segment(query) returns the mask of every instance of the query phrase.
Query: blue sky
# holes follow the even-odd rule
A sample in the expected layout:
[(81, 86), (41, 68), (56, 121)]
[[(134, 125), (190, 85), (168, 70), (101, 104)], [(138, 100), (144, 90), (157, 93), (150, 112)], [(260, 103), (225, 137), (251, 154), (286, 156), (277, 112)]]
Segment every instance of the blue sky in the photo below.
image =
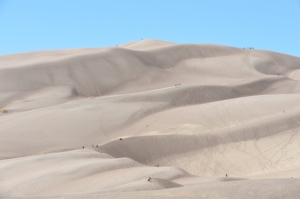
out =
[(259, 0), (244, 1), (237, 0), (117, 0), (0, 0), (0, 55), (31, 51), (76, 48), (102, 47), (113, 46), (147, 38), (157, 39), (179, 43), (209, 43), (240, 47), (252, 47), (259, 49), (275, 51), (300, 57), (300, 0)]

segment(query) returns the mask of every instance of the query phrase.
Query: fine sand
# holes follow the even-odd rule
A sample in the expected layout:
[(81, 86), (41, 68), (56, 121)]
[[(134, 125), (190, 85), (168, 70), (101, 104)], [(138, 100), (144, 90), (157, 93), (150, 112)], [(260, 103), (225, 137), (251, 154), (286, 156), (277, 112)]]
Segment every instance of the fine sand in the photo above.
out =
[(300, 58), (268, 51), (242, 49), (224, 46), (204, 44), (199, 45), (189, 44), (183, 45), (149, 39), (109, 48), (44, 51), (0, 56), (0, 198), (70, 199), (123, 198), (254, 198), (300, 198)]

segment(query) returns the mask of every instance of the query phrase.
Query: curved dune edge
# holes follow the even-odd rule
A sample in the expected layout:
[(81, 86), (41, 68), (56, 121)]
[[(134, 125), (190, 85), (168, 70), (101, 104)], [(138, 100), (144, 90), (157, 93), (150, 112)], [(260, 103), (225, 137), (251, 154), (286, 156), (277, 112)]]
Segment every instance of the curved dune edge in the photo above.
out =
[(300, 155), (300, 95), (299, 74), (300, 58), (268, 51), (248, 50), (225, 46), (205, 44), (178, 44), (154, 40), (144, 40), (110, 48), (94, 49), (76, 49), (34, 52), (2, 56), (0, 62), (0, 198), (257, 198), (257, 196), (273, 198), (295, 198), (299, 197)]

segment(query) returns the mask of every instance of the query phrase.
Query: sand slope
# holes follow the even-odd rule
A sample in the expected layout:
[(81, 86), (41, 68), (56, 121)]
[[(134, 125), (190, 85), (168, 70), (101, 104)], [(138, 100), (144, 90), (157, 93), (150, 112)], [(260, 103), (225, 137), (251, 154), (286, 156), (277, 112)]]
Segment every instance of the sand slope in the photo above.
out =
[[(143, 40), (110, 48), (96, 49), (77, 49), (54, 51), (33, 52), (0, 57), (0, 107), (2, 111), (0, 117), (0, 198), (135, 198), (258, 198), (298, 198), (300, 187), (300, 83), (300, 58), (268, 51), (248, 50), (216, 45), (177, 44), (154, 40)], [(152, 181), (147, 181), (151, 175)]]

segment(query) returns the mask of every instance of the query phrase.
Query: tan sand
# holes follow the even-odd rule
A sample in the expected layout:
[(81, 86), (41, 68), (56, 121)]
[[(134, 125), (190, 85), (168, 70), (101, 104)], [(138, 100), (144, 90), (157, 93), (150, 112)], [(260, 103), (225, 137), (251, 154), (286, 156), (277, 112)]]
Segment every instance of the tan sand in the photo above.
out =
[(300, 58), (268, 51), (250, 50), (214, 45), (177, 44), (154, 40), (143, 40), (111, 48), (93, 49), (80, 49), (34, 52), (4, 56), (0, 58), (0, 198), (175, 198), (300, 198)]

